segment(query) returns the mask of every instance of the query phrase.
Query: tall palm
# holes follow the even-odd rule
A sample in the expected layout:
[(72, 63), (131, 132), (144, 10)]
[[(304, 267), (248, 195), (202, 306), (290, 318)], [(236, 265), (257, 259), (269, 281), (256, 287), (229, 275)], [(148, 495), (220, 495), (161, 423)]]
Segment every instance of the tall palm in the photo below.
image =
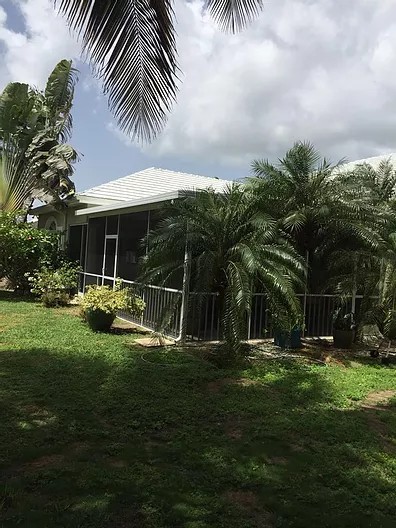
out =
[(70, 178), (73, 173), (73, 165), (77, 158), (77, 152), (65, 142), (70, 136), (72, 127), (71, 110), (76, 79), (76, 71), (72, 66), (71, 61), (63, 60), (55, 68), (49, 77), (44, 93), (21, 83), (9, 83), (0, 96), (0, 210), (11, 211), (26, 209), (34, 198), (45, 200), (56, 200), (74, 192), (74, 185)]
[[(177, 54), (175, 37), (173, 0), (53, 0), (55, 5), (80, 37), (98, 74), (103, 80), (104, 91), (108, 94), (110, 107), (122, 129), (142, 139), (149, 139), (155, 136), (161, 128), (176, 96), (178, 76)], [(206, 0), (205, 8), (222, 29), (233, 32), (238, 31), (258, 15), (264, 4), (263, 0)]]
[(328, 286), (333, 288), (343, 296), (353, 296), (358, 292), (362, 296), (357, 313), (357, 320), (360, 333), (364, 324), (378, 322), (383, 329), (384, 319), (395, 313), (394, 309), (396, 297), (396, 229), (395, 199), (396, 187), (396, 172), (389, 160), (385, 160), (376, 168), (366, 163), (357, 166), (350, 170), (339, 175), (339, 180), (350, 189), (354, 189), (353, 193), (375, 208), (379, 222), (372, 222), (371, 228), (377, 232), (378, 243), (375, 245), (365, 244), (357, 238), (345, 240), (332, 254), (328, 264), (330, 278)]
[(293, 239), (297, 250), (311, 263), (316, 256), (326, 254), (344, 244), (362, 244), (370, 246), (377, 246), (379, 240), (377, 227), (386, 220), (371, 201), (354, 185), (349, 184), (337, 172), (342, 161), (333, 166), (320, 155), (313, 145), (307, 142), (297, 142), (275, 166), (267, 160), (257, 160), (252, 163), (252, 171), (254, 175), (249, 181), (249, 185), (262, 209), (269, 211), (278, 220)]
[(232, 184), (220, 195), (211, 190), (201, 191), (194, 196), (188, 195), (168, 208), (164, 218), (149, 236), (149, 251), (143, 266), (143, 278), (147, 281), (165, 284), (174, 277), (180, 277), (186, 245), (191, 254), (192, 266), (191, 287), (193, 291), (217, 292), (223, 337), (230, 350), (236, 351), (244, 335), (246, 316), (250, 309), (253, 289), (260, 289), (266, 293), (273, 305), (295, 317), (299, 315), (300, 305), (294, 293), (295, 284), (300, 283), (305, 268), (297, 254), (279, 233), (275, 222), (264, 213), (258, 212), (250, 196), (237, 184)]

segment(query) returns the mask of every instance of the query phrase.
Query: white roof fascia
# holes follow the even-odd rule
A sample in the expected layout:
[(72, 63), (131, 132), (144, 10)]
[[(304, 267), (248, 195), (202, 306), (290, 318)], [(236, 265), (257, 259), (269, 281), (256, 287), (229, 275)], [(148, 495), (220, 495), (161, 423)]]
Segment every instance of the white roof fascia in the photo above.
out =
[[(124, 201), (98, 207), (91, 207), (79, 210), (76, 211), (75, 215), (78, 216), (102, 213), (112, 212), (124, 209), (153, 204), (179, 198), (182, 194), (184, 195), (187, 193), (184, 191), (172, 191), (174, 192), (164, 193), (154, 196), (136, 200)], [(191, 191), (192, 194), (195, 191)]]
[(79, 203), (83, 204), (102, 205), (110, 204), (118, 202), (119, 201), (111, 198), (102, 198), (86, 195), (82, 195), (78, 194), (74, 197), (79, 201), (74, 204), (78, 206)]

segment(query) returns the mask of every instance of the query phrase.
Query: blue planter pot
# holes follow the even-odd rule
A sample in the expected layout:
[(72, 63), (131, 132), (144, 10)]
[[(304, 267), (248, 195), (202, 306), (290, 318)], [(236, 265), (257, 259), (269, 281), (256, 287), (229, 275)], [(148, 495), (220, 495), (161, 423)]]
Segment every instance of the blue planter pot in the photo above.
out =
[(301, 340), (301, 336), (302, 332), (301, 329), (295, 328), (291, 332), (283, 331), (279, 330), (275, 331), (274, 338), (274, 344), (279, 347), (285, 349), (283, 348), (288, 348), (292, 349), (301, 348), (302, 345)]

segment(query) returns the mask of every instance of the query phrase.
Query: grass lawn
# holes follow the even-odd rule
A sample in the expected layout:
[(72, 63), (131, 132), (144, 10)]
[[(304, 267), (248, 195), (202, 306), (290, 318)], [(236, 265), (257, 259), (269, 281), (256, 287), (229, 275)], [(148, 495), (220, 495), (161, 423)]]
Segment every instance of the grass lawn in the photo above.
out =
[(32, 302), (17, 301), (3, 292), (0, 296), (0, 526), (35, 528), (159, 528), (338, 527), (396, 527), (396, 369), (379, 365), (373, 360), (333, 366), (307, 366), (300, 363), (268, 361), (246, 369), (222, 370), (184, 351), (145, 351), (134, 344), (134, 334), (94, 334), (69, 310), (46, 309)]

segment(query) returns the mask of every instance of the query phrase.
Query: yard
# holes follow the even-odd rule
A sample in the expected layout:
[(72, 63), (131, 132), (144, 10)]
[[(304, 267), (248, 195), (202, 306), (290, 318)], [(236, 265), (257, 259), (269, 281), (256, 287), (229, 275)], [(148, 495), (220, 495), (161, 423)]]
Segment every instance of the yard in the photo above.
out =
[(47, 309), (35, 303), (18, 300), (3, 292), (0, 297), (0, 465), (1, 471), (0, 526), (35, 528), (71, 527), (130, 528), (166, 528), (331, 527), (394, 527), (396, 515), (396, 370), (371, 359), (334, 364), (309, 366), (299, 362), (266, 360), (248, 367), (223, 370), (187, 351), (144, 350), (133, 343), (136, 335), (122, 331), (108, 335), (91, 333), (71, 309)]

